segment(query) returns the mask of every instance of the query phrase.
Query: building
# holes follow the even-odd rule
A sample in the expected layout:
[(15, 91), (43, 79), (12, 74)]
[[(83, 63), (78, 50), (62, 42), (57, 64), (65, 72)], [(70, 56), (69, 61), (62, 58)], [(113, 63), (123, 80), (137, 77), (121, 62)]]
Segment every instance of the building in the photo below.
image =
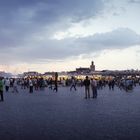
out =
[(76, 68), (76, 73), (79, 74), (90, 73), (90, 68), (83, 68), (79, 67), (81, 68)]
[(89, 68), (85, 68), (79, 67), (81, 68), (76, 68), (76, 73), (81, 74), (85, 74), (90, 73), (95, 71), (95, 68), (94, 61), (92, 61), (90, 67)]
[(6, 77), (4, 78), (8, 77), (12, 77), (12, 74), (11, 73), (7, 73), (3, 71), (0, 71), (0, 77)]
[(24, 72), (23, 75), (25, 77), (35, 77), (40, 75), (42, 75), (37, 72), (33, 71), (28, 71), (30, 72)]
[(90, 67), (90, 71), (93, 72), (95, 71), (95, 68), (94, 61), (92, 61)]

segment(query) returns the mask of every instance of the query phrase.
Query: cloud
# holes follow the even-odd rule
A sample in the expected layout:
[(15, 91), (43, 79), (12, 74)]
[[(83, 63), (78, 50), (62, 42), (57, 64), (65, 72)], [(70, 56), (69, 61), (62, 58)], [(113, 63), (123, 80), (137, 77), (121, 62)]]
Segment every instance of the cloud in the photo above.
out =
[(97, 34), (83, 38), (79, 38), (77, 41), (81, 46), (85, 46), (86, 47), (94, 50), (107, 49), (121, 48), (125, 48), (136, 45), (140, 45), (140, 35), (137, 34), (137, 33), (130, 29), (126, 28), (119, 28), (115, 30), (114, 30), (111, 32), (104, 33), (98, 34)]
[[(65, 56), (69, 55), (69, 53), (73, 54), (77, 54), (75, 49), (69, 49), (65, 46), (70, 46), (70, 43), (66, 41), (60, 42), (62, 41), (49, 40), (50, 37), (56, 32), (62, 29), (68, 28), (73, 23), (82, 21), (91, 17), (95, 17), (99, 15), (102, 11), (104, 7), (104, 4), (102, 0), (95, 1), (91, 0), (84, 1), (78, 0), (49, 0), (11, 0), (13, 1), (6, 0), (2, 0), (0, 3), (0, 48), (1, 52), (0, 53), (0, 57), (4, 59), (4, 61), (0, 59), (0, 63), (8, 63), (16, 61), (27, 61), (31, 59), (37, 59), (48, 58), (46, 57), (55, 59), (58, 58), (62, 58)], [(60, 54), (65, 51), (64, 55)], [(46, 54), (47, 51), (47, 56)]]
[(78, 23), (84, 20), (90, 19), (92, 17), (93, 19), (99, 16), (103, 12), (105, 4), (103, 0), (88, 0), (84, 1), (78, 0), (25, 0), (14, 0), (10, 1), (6, 0), (4, 1), (0, 1), (0, 60), (0, 64), (6, 64), (21, 63), (25, 62), (30, 63), (35, 63), (40, 61), (61, 60), (74, 56), (78, 56), (84, 54), (86, 55), (90, 53), (100, 51), (98, 50), (121, 48), (125, 48), (131, 46), (140, 44), (140, 36), (133, 31), (127, 28), (120, 28), (110, 32), (99, 34), (93, 34), (95, 35), (79, 38), (69, 38), (60, 40), (50, 39), (50, 37), (59, 31), (64, 30), (71, 26), (74, 23)]
[[(122, 49), (138, 45), (140, 45), (140, 35), (137, 34), (133, 31), (127, 28), (121, 28), (105, 33), (95, 34), (91, 36), (80, 38), (69, 38), (61, 40), (55, 40), (45, 39), (45, 38), (39, 41), (34, 38), (33, 37), (30, 43), (25, 44), (21, 47), (16, 47), (6, 51), (6, 49), (0, 57), (4, 57), (6, 59), (0, 59), (0, 62), (7, 63), (22, 63), (20, 62), (29, 63), (37, 63), (43, 61), (43, 62), (47, 62), (51, 60), (62, 60), (70, 58), (73, 56), (79, 56), (83, 54), (85, 55), (89, 55), (92, 53), (96, 53), (103, 50), (110, 49)], [(26, 45), (25, 47), (23, 46)]]
[(140, 4), (140, 0), (129, 0), (129, 3), (133, 3)]
[[(87, 19), (91, 17), (95, 17), (99, 15), (102, 11), (104, 7), (104, 2), (101, 0), (96, 1), (90, 0), (85, 1), (77, 0), (44, 0), (13, 0), (11, 1), (7, 0), (3, 0), (1, 1), (0, 2), (0, 48), (2, 49), (19, 48), (24, 46), (24, 48), (30, 47), (28, 44), (32, 41), (32, 37), (36, 36), (39, 37), (45, 36), (46, 39), (50, 38), (51, 35), (60, 30), (68, 27), (71, 26), (71, 23), (79, 22), (83, 20)], [(37, 41), (40, 38), (36, 38)]]

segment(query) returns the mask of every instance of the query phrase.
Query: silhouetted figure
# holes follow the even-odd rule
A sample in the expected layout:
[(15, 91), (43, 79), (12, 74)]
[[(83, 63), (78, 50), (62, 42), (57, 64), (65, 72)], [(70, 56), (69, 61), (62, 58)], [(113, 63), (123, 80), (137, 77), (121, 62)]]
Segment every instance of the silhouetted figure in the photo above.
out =
[(54, 91), (56, 91), (57, 93), (58, 89), (58, 82), (57, 84), (58, 80), (58, 73), (56, 71), (55, 75), (54, 86), (53, 92)]
[(112, 86), (111, 81), (108, 81), (109, 90), (111, 90)]
[(97, 98), (97, 83), (95, 79), (91, 79), (91, 86), (93, 97), (93, 98)]
[(115, 82), (113, 79), (111, 82), (111, 86), (112, 90), (114, 90)]
[(48, 82), (49, 88), (50, 89), (52, 90), (52, 87), (53, 81), (51, 77)]
[(43, 90), (45, 86), (45, 83), (43, 78), (40, 78), (40, 90)]
[(38, 90), (38, 79), (36, 77), (34, 80), (34, 84), (35, 90)]
[(74, 88), (76, 92), (76, 81), (74, 77), (72, 75), (71, 84), (70, 90), (71, 92), (72, 88)]
[(13, 81), (13, 93), (16, 93), (14, 92), (18, 93), (17, 84), (17, 82), (15, 78)]
[(5, 84), (5, 89), (7, 93), (9, 90), (10, 84), (10, 80), (7, 78), (6, 77)]
[(3, 92), (3, 83), (2, 79), (4, 78), (0, 77), (0, 91), (1, 101), (4, 101)]
[(33, 83), (31, 79), (29, 81), (29, 93), (33, 93)]
[(90, 81), (88, 77), (89, 76), (86, 76), (86, 80), (85, 78), (83, 85), (84, 83), (85, 89), (85, 97), (87, 100), (87, 97), (90, 98)]

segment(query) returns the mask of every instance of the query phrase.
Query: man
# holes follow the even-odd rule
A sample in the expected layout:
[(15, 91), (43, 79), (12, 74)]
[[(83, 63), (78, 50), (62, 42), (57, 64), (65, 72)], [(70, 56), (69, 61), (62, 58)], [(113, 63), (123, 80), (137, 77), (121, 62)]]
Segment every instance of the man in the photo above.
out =
[(95, 79), (91, 79), (91, 86), (93, 97), (91, 98), (97, 98), (97, 83)]
[(9, 90), (10, 84), (10, 80), (7, 78), (6, 77), (5, 84), (5, 89), (7, 93)]
[(55, 76), (54, 87), (53, 91), (56, 91), (57, 93), (58, 89), (58, 82), (57, 84), (58, 80), (58, 73), (56, 71)]
[(70, 90), (71, 92), (73, 87), (74, 88), (76, 92), (76, 81), (74, 77), (72, 75), (71, 84)]
[(2, 79), (4, 78), (0, 77), (0, 91), (1, 101), (4, 101), (3, 96), (3, 83)]
[(18, 93), (17, 84), (17, 80), (15, 78), (13, 81), (13, 91), (11, 92), (16, 93), (14, 92)]
[(86, 77), (83, 84), (84, 84), (85, 88), (85, 99), (87, 99), (87, 97), (90, 98), (90, 81), (87, 75)]
[(32, 79), (29, 79), (29, 93), (33, 93), (33, 83)]

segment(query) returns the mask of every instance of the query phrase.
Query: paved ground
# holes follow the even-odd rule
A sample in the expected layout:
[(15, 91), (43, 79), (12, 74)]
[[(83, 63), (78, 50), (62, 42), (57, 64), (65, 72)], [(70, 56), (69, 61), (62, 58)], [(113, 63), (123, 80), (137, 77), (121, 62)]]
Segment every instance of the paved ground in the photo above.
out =
[(36, 92), (30, 95), (27, 90), (21, 90), (19, 94), (11, 93), (5, 93), (5, 101), (0, 103), (0, 140), (97, 140), (114, 140), (139, 140), (140, 138), (140, 87), (136, 87), (133, 92), (127, 93), (125, 91), (121, 91), (116, 88), (115, 87), (115, 91), (110, 91), (106, 88), (98, 91), (98, 98), (88, 100), (84, 99), (84, 89), (79, 86), (78, 91), (69, 92), (69, 88), (61, 87), (58, 93), (55, 93), (47, 89), (44, 91)]

